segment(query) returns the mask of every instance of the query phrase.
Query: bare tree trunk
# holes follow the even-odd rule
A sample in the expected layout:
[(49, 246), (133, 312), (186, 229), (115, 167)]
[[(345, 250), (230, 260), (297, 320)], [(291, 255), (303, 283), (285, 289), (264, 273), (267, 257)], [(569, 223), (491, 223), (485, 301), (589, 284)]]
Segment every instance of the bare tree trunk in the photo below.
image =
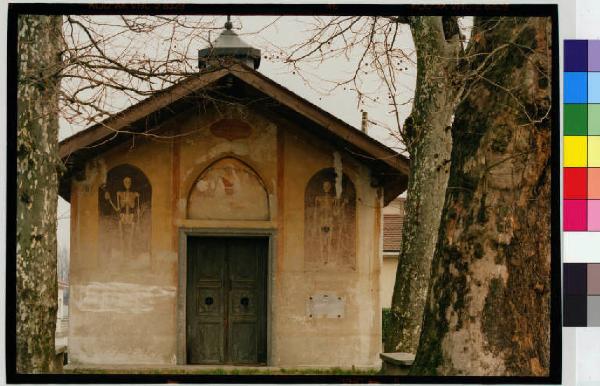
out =
[(453, 143), (451, 170), (437, 247), (432, 265), (432, 276), (419, 346), (411, 373), (417, 375), (549, 375), (550, 293), (550, 240), (551, 124), (550, 120), (551, 24), (548, 18), (506, 18), (476, 19), (473, 40), (473, 56), (471, 68), (476, 68), (489, 52), (506, 44), (508, 48), (495, 56), (488, 69), (478, 77), (466, 99), (459, 105), (452, 129)]
[(461, 47), (456, 18), (430, 17), (408, 17), (417, 53), (417, 83), (412, 113), (405, 123), (404, 134), (411, 161), (402, 244), (391, 307), (393, 317), (389, 337), (384, 343), (386, 352), (397, 351), (415, 353), (419, 339), (430, 274), (430, 267), (437, 240), (439, 224), (443, 207), (450, 166), (450, 154), (452, 145), (450, 129), (459, 94), (456, 73)]
[(56, 322), (57, 302), (56, 220), (58, 182), (57, 177), (58, 170), (62, 164), (58, 156), (58, 102), (62, 18), (57, 16), (21, 16), (18, 21), (18, 118), (17, 151), (17, 312), (17, 372), (22, 373), (35, 373), (61, 371), (61, 363), (55, 363), (54, 335)]

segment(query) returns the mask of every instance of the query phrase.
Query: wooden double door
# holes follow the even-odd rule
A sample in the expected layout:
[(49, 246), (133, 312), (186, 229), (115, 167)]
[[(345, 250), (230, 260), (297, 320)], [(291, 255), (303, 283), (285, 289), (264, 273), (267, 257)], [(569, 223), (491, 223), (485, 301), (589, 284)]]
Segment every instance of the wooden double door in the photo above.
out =
[(259, 237), (188, 237), (187, 246), (186, 340), (187, 350), (187, 363), (194, 364), (266, 364), (267, 288), (267, 271), (268, 239)]

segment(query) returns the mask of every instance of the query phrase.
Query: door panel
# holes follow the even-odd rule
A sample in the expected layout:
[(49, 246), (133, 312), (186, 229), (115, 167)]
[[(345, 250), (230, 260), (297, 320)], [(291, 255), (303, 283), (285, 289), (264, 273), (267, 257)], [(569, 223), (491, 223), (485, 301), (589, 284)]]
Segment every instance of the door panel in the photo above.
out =
[(225, 359), (224, 345), (225, 341), (224, 325), (226, 297), (225, 290), (226, 246), (218, 239), (208, 239), (188, 238), (188, 253), (187, 318), (188, 333), (187, 338), (187, 349), (188, 363), (209, 364), (222, 363)]
[(197, 288), (197, 303), (196, 312), (198, 317), (203, 316), (223, 316), (223, 306), (222, 302), (223, 298), (221, 288), (206, 288), (199, 285)]
[(232, 318), (239, 317), (248, 317), (257, 320), (257, 310), (258, 312), (256, 297), (256, 291), (253, 289), (232, 289), (230, 293), (230, 313)]
[(228, 252), (229, 262), (228, 274), (231, 285), (229, 304), (230, 326), (228, 337), (228, 350), (231, 354), (231, 360), (235, 363), (266, 363), (266, 308), (265, 304), (266, 282), (266, 258), (267, 249), (264, 240), (248, 238), (241, 238), (230, 241)]
[(223, 352), (223, 326), (221, 321), (213, 323), (207, 322), (198, 323), (195, 327), (196, 332), (194, 336), (194, 343), (188, 346), (188, 355), (190, 359), (189, 363), (206, 364), (218, 364), (223, 362), (224, 353)]
[(204, 363), (253, 364), (266, 363), (266, 272), (268, 238), (221, 238), (189, 237), (188, 242), (188, 264), (187, 305), (188, 335), (187, 339), (188, 351), (188, 363)]
[(251, 320), (246, 322), (237, 320), (236, 322), (232, 322), (231, 329), (231, 361), (234, 363), (245, 364), (258, 363), (258, 343), (257, 324), (255, 320)]

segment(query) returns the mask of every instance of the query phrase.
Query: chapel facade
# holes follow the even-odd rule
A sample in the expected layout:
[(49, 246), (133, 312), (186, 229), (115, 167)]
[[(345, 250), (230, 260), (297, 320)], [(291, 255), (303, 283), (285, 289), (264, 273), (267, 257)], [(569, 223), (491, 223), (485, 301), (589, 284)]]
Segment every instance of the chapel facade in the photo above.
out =
[(72, 364), (106, 365), (119, 364), (202, 364), (265, 365), (283, 367), (378, 367), (381, 341), (382, 208), (407, 188), (408, 159), (259, 73), (260, 51), (248, 46), (227, 26), (209, 50), (199, 52), (199, 73), (67, 139), (60, 143), (60, 154), (68, 169), (60, 182), (60, 195), (71, 203), (71, 237), (69, 359)]

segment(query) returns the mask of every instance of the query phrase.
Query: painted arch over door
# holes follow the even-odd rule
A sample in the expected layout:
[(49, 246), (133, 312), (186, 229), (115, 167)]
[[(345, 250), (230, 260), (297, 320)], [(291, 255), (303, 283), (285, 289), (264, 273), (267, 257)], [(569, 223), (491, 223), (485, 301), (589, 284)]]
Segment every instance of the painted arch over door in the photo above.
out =
[(268, 193), (262, 180), (255, 171), (246, 164), (233, 157), (226, 157), (215, 162), (204, 170), (193, 185), (189, 193), (187, 207), (187, 215), (188, 219), (212, 220), (270, 220)]

